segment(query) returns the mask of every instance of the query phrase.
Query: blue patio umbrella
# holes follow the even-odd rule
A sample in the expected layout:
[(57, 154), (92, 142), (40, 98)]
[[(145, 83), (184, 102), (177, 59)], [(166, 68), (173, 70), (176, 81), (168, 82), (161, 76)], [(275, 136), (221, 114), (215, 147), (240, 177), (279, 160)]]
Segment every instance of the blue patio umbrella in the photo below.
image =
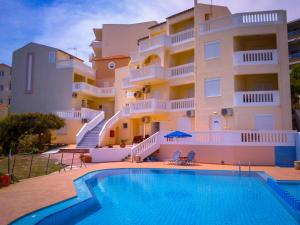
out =
[(192, 137), (192, 135), (184, 132), (179, 131), (175, 131), (173, 132), (172, 132), (168, 134), (167, 134), (163, 137), (168, 138), (183, 138)]

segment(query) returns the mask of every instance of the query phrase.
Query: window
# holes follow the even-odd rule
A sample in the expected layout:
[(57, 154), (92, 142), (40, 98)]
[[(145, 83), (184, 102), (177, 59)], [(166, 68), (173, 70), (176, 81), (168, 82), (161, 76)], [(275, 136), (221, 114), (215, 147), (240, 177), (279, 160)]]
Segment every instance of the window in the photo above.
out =
[(4, 71), (0, 71), (0, 76), (4, 76)]
[(55, 63), (56, 59), (56, 52), (54, 51), (50, 51), (48, 55), (48, 62), (51, 64)]
[(26, 80), (26, 93), (32, 93), (33, 79), (33, 67), (34, 55), (33, 53), (29, 53), (27, 56), (27, 63)]
[(205, 96), (208, 97), (212, 97), (221, 96), (220, 85), (220, 78), (214, 78), (212, 79), (206, 79), (205, 82)]
[(3, 99), (0, 99), (0, 104), (3, 104)]
[(11, 103), (11, 99), (9, 97), (8, 99), (8, 105), (12, 104)]
[(0, 85), (0, 91), (4, 91), (4, 85)]
[(108, 68), (111, 70), (115, 69), (116, 65), (116, 63), (112, 61), (108, 63)]
[(255, 115), (255, 126), (256, 130), (270, 130), (274, 129), (274, 119), (272, 114), (259, 114)]
[(128, 123), (123, 123), (123, 129), (127, 129), (128, 127)]
[(210, 59), (219, 58), (220, 56), (220, 42), (218, 41), (212, 41), (214, 42), (209, 42), (205, 43), (205, 50), (204, 48), (205, 54), (205, 58), (206, 60)]

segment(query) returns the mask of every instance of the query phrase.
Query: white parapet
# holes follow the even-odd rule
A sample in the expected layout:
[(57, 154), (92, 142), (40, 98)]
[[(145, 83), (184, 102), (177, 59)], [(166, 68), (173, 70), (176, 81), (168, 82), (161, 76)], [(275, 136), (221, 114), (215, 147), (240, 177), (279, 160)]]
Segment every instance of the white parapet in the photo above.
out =
[(277, 50), (273, 49), (269, 49), (271, 50), (264, 50), (246, 51), (242, 51), (234, 52), (234, 64), (237, 65), (251, 65), (270, 64), (277, 64), (278, 62), (278, 55)]
[(272, 11), (268, 11), (250, 12), (234, 14), (229, 16), (213, 19), (206, 22), (200, 24), (200, 34), (202, 35), (208, 33), (222, 31), (227, 29), (240, 27), (247, 26), (268, 25), (273, 24), (279, 24), (284, 22), (284, 16), (285, 12), (282, 10), (276, 10)]
[(115, 88), (113, 87), (98, 87), (87, 83), (81, 82), (74, 82), (73, 85), (73, 92), (84, 92), (84, 93), (98, 97), (114, 97), (115, 95)]
[(245, 92), (235, 92), (235, 105), (238, 106), (279, 106), (280, 104), (280, 102), (279, 91), (249, 91)]

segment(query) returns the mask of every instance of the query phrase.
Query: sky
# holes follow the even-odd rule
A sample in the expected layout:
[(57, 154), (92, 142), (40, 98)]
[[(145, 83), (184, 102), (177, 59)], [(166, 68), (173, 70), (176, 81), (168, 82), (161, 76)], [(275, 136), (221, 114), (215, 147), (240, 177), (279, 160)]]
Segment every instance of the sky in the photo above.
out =
[[(88, 46), (94, 40), (93, 28), (101, 28), (102, 24), (117, 23), (133, 23), (154, 20), (160, 22), (169, 16), (189, 8), (193, 7), (194, 0), (0, 0), (0, 26), (1, 30), (0, 39), (0, 63), (5, 63), (11, 66), (12, 56), (12, 52), (30, 42), (36, 42), (58, 48), (68, 52), (88, 61), (88, 56), (93, 50)], [(227, 6), (232, 13), (267, 10), (283, 9), (287, 10), (288, 21), (300, 18), (300, 0), (212, 0), (214, 4)], [(198, 0), (199, 3), (206, 3), (210, 4), (211, 0)]]

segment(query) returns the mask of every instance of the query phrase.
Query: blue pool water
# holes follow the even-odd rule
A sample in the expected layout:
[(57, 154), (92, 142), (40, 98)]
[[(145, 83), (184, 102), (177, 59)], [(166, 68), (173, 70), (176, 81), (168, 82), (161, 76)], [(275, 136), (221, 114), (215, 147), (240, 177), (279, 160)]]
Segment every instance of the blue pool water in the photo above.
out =
[(293, 196), (300, 201), (300, 182), (298, 181), (282, 181), (278, 183), (280, 184), (280, 186), (285, 190), (291, 194)]
[(269, 188), (264, 180), (256, 173), (244, 173), (240, 175), (236, 173), (223, 171), (210, 171), (151, 169), (116, 169), (93, 172), (75, 181), (78, 197), (32, 213), (14, 222), (13, 224), (38, 224), (42, 225), (49, 224), (67, 224), (90, 225), (96, 224), (111, 225), (127, 225), (136, 224), (151, 225), (158, 224), (162, 225), (175, 224), (194, 225), (192, 224), (215, 225), (286, 225), (300, 224), (298, 214), (285, 203)]

